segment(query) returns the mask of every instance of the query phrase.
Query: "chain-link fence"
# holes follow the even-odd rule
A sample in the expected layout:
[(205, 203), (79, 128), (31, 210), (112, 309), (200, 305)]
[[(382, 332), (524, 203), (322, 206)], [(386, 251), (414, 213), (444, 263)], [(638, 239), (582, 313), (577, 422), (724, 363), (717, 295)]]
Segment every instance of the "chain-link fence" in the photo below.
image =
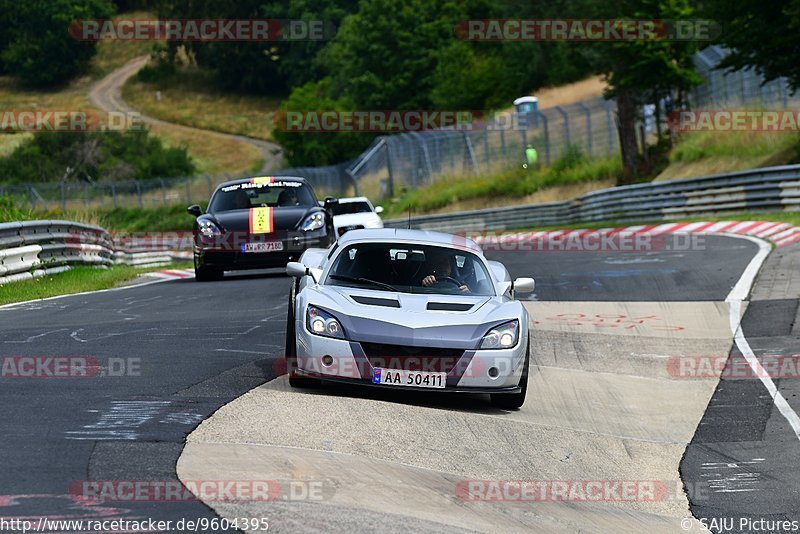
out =
[(793, 94), (785, 78), (779, 78), (763, 84), (764, 80), (754, 69), (746, 69), (730, 72), (715, 68), (728, 53), (724, 48), (717, 46), (710, 46), (696, 54), (693, 61), (696, 72), (703, 78), (704, 83), (696, 87), (690, 94), (690, 102), (693, 109), (709, 108), (714, 109), (736, 106), (772, 106), (784, 109), (800, 104), (800, 94)]
[(522, 114), (505, 113), (483, 122), (473, 124), (473, 128), (465, 131), (445, 130), (407, 133), (380, 137), (346, 169), (357, 187), (356, 192), (374, 198), (389, 198), (403, 189), (413, 189), (430, 183), (441, 177), (456, 177), (467, 174), (488, 172), (521, 165), (525, 162), (525, 149), (528, 144), (536, 148), (542, 164), (549, 165), (561, 156), (569, 145), (576, 145), (593, 157), (613, 155), (618, 148), (618, 143), (614, 118), (615, 104), (600, 98), (589, 101)]
[[(571, 144), (592, 157), (611, 157), (619, 150), (614, 101), (595, 99), (523, 114), (508, 112), (476, 124), (468, 131), (442, 130), (407, 133), (379, 137), (356, 159), (342, 164), (320, 167), (302, 167), (271, 171), (275, 175), (296, 175), (306, 177), (314, 186), (319, 196), (361, 194), (377, 200), (391, 197), (406, 189), (414, 189), (444, 178), (494, 172), (522, 165), (525, 160), (525, 147), (530, 144), (537, 150), (540, 164), (549, 165), (558, 159)], [(188, 204), (208, 199), (215, 185), (234, 176), (209, 177), (85, 184), (73, 183), (50, 183), (31, 185), (0, 186), (0, 194), (12, 195), (20, 204), (39, 209), (114, 206), (145, 207), (178, 203)], [(694, 64), (704, 82), (689, 94), (689, 105), (695, 109), (711, 109), (738, 106), (772, 106), (784, 108), (798, 104), (800, 97), (791, 93), (784, 78), (762, 84), (763, 80), (753, 69), (730, 72), (714, 69), (727, 54), (722, 47), (711, 46), (695, 55)], [(646, 127), (653, 126), (645, 116)]]

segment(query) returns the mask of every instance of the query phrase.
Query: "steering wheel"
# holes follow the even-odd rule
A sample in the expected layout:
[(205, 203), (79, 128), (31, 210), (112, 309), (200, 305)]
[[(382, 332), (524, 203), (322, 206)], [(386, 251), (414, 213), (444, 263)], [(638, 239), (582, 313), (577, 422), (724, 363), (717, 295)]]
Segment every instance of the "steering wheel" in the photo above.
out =
[(436, 280), (437, 283), (444, 282), (448, 282), (453, 284), (458, 288), (459, 288), (463, 285), (463, 283), (452, 277), (448, 276), (440, 279), (438, 277)]

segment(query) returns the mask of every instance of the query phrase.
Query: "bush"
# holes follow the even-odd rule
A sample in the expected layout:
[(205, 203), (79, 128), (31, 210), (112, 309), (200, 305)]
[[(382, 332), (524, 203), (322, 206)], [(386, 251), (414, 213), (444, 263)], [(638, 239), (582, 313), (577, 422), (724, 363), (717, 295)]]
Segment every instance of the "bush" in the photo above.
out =
[(7, 196), (0, 196), (0, 223), (20, 221), (30, 219), (30, 213), (17, 208), (11, 198)]
[(158, 138), (150, 136), (147, 129), (139, 130), (56, 133), (50, 132), (38, 132), (28, 141), (17, 147), (8, 157), (0, 159), (0, 175), (6, 183), (46, 182), (66, 180), (97, 181), (111, 181), (131, 179), (164, 178), (191, 175), (196, 169), (185, 148), (166, 148)]
[(46, 0), (0, 0), (0, 21), (3, 27), (4, 36), (0, 38), (0, 70), (18, 76), (23, 83), (36, 86), (49, 86), (65, 82), (86, 71), (95, 52), (95, 42), (78, 40), (68, 32), (70, 24), (77, 20), (110, 18), (114, 8), (108, 0), (60, 0), (55, 2)]

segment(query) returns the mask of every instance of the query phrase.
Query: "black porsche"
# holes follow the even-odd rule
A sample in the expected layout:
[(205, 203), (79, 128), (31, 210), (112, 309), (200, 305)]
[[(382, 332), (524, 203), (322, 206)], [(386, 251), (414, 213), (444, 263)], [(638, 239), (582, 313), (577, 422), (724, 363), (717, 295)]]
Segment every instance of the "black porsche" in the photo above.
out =
[(304, 178), (268, 176), (234, 180), (220, 184), (213, 193), (206, 212), (198, 205), (189, 206), (188, 212), (196, 217), (194, 228), (194, 261), (196, 280), (203, 281), (222, 279), (224, 271), (277, 267), (282, 267), (298, 258), (307, 247), (328, 247), (335, 239), (331, 206), (338, 201), (328, 196), (321, 207), (312, 188)]

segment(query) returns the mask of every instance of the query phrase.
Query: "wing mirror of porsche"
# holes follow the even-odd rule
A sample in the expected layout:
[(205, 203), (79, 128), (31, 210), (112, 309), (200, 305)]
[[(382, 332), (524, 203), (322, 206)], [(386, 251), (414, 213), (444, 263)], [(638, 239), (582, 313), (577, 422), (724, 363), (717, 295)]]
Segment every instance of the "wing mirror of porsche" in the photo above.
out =
[(535, 282), (533, 278), (527, 277), (521, 277), (515, 279), (512, 284), (511, 289), (512, 292), (517, 292), (525, 294), (534, 292), (535, 286)]
[(374, 210), (375, 212), (375, 213), (379, 214), (383, 213), (384, 209), (382, 206), (376, 206)]
[(311, 276), (315, 283), (318, 283), (322, 273), (322, 269), (308, 268), (303, 263), (297, 262), (288, 262), (286, 268), (287, 275), (297, 278), (301, 278), (305, 276)]
[(338, 204), (338, 199), (330, 196), (326, 196), (324, 200), (324, 204), (326, 207)]
[(203, 214), (202, 208), (198, 205), (196, 204), (188, 207), (187, 210), (188, 213), (196, 217), (197, 217)]

